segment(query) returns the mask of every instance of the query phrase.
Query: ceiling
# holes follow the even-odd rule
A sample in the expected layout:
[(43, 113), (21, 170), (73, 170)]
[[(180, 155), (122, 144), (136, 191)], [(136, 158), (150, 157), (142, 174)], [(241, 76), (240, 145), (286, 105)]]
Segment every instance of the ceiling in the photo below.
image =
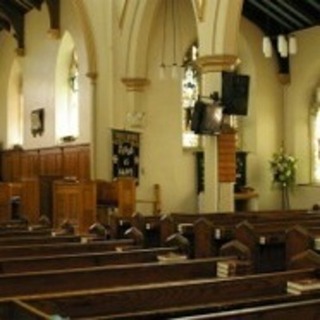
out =
[(243, 11), (243, 15), (261, 29), (266, 35), (271, 36), (282, 34), (290, 34), (300, 30), (306, 29), (320, 24), (320, 0), (244, 0)]
[[(273, 48), (277, 46), (276, 40), (277, 42), (276, 36), (281, 34), (286, 35), (293, 34), (298, 31), (320, 25), (320, 0), (244, 0), (242, 15), (261, 29), (265, 35), (270, 37), (272, 42)], [(277, 55), (280, 74), (290, 74), (289, 58), (281, 58), (279, 54)]]
[(49, 13), (50, 19), (50, 29), (59, 29), (59, 16), (60, 0), (0, 0), (0, 31), (5, 30), (9, 32), (12, 32), (17, 41), (17, 46), (18, 52), (23, 53), (24, 51), (24, 20), (25, 14), (34, 9), (40, 10), (43, 3), (46, 2), (48, 6)]

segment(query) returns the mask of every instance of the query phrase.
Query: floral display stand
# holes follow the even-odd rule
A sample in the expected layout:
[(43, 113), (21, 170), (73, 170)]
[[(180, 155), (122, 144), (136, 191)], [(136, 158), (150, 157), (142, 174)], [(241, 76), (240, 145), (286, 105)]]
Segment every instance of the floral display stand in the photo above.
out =
[(282, 193), (282, 210), (289, 210), (290, 206), (289, 191), (293, 189), (295, 183), (297, 164), (297, 159), (294, 157), (286, 153), (282, 147), (278, 153), (274, 153), (270, 162), (270, 166), (273, 178), (273, 184), (280, 188)]

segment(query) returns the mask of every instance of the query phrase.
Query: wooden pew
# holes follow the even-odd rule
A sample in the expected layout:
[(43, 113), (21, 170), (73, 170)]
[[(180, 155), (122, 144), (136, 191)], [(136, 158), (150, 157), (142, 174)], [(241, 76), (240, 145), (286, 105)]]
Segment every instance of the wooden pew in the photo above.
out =
[(239, 244), (238, 242), (247, 247), (251, 254), (254, 266), (254, 271), (258, 273), (285, 270), (286, 268), (286, 243), (285, 239), (286, 235), (286, 228), (290, 225), (284, 224), (279, 225), (271, 223), (261, 225), (254, 225), (245, 221), (235, 227), (234, 235), (235, 239), (223, 245), (220, 249), (220, 254), (223, 255), (230, 250), (230, 246)]
[(257, 319), (272, 320), (278, 319), (285, 320), (317, 319), (319, 318), (319, 311), (320, 298), (316, 297), (306, 297), (300, 301), (296, 299), (289, 299), (283, 302), (281, 299), (274, 299), (272, 305), (270, 302), (263, 304), (263, 302), (256, 306), (236, 305), (231, 309), (226, 311), (222, 311), (218, 310), (213, 313), (213, 310), (209, 311), (207, 307), (199, 306), (198, 315), (192, 315), (180, 317), (172, 317), (171, 320), (207, 320), (211, 319), (222, 320), (232, 320), (236, 319), (247, 320)]
[(135, 244), (133, 240), (129, 239), (123, 239), (119, 240), (96, 241), (87, 243), (66, 243), (46, 244), (7, 246), (0, 246), (0, 259), (4, 258), (15, 257), (47, 256), (53, 255), (64, 254), (74, 254), (87, 252), (102, 252), (106, 251), (115, 250), (118, 248), (126, 248), (129, 246), (134, 246)]
[(71, 235), (59, 235), (55, 236), (49, 235), (41, 235), (39, 236), (28, 236), (12, 237), (14, 236), (8, 237), (0, 237), (0, 246), (13, 246), (35, 244), (44, 244), (65, 243), (70, 243), (72, 242), (77, 243), (81, 242), (82, 237), (81, 236)]
[[(248, 240), (250, 243), (250, 248), (254, 249), (258, 244), (267, 248), (284, 246), (285, 238), (285, 230), (299, 223), (304, 226), (308, 227), (316, 225), (320, 225), (319, 215), (313, 215), (305, 214), (301, 217), (296, 213), (292, 214), (286, 214), (282, 217), (275, 219), (274, 213), (271, 220), (268, 215), (263, 218), (256, 219), (251, 222), (243, 221), (239, 224), (231, 223), (232, 220), (228, 221), (226, 225), (221, 225), (221, 222), (217, 223), (212, 220), (202, 217), (194, 221), (193, 223), (181, 224), (177, 227), (182, 234), (188, 237), (193, 244), (193, 255), (196, 257), (205, 257), (218, 255), (222, 245), (234, 239), (241, 241), (244, 239), (244, 244), (248, 245)], [(172, 216), (167, 216), (161, 221), (162, 233), (162, 240), (176, 230)], [(251, 232), (251, 236), (247, 235)], [(277, 267), (278, 270), (282, 267)]]
[(154, 247), (161, 246), (160, 235), (160, 225), (161, 215), (151, 216), (145, 216), (139, 213), (134, 213), (136, 214), (133, 214), (129, 223), (134, 227), (135, 227), (143, 232), (145, 240), (146, 247)]
[[(201, 214), (179, 213), (163, 214), (160, 216), (151, 216), (146, 217), (136, 212), (132, 217), (121, 217), (116, 214), (111, 214), (109, 227), (114, 238), (121, 238), (126, 230), (132, 226), (134, 226), (139, 229), (144, 233), (146, 240), (146, 246), (151, 243), (150, 247), (163, 245), (168, 237), (177, 232), (181, 233), (193, 243), (194, 236), (193, 227), (196, 221), (200, 219), (206, 219), (212, 226), (211, 234), (214, 234), (214, 239), (219, 243), (218, 248), (210, 248), (216, 253), (222, 244), (234, 238), (234, 230), (236, 225), (246, 220), (254, 225), (271, 223), (276, 224), (290, 224), (290, 226), (297, 224), (308, 224), (312, 225), (317, 224), (320, 226), (320, 217), (319, 213), (313, 212), (306, 210), (301, 210), (279, 211), (274, 210), (272, 211), (259, 211), (235, 213), (215, 213)], [(196, 251), (194, 256), (198, 257)]]
[(4, 274), (11, 273), (17, 273), (54, 270), (62, 270), (78, 268), (84, 268), (101, 266), (125, 264), (140, 263), (156, 262), (159, 255), (165, 255), (171, 253), (178, 253), (177, 248), (171, 247), (163, 248), (141, 249), (118, 252), (104, 252), (90, 253), (67, 254), (39, 257), (40, 256), (32, 257), (24, 257), (0, 259), (0, 273)]
[[(162, 319), (181, 320), (204, 320), (209, 319), (232, 320), (236, 319), (247, 320), (257, 319), (272, 320), (278, 319), (285, 320), (318, 319), (318, 309), (320, 302), (320, 298), (317, 296), (299, 298), (291, 296), (281, 296), (266, 299), (261, 299), (259, 302), (250, 300), (242, 303), (237, 302), (222, 304), (204, 304), (194, 305), (188, 308), (186, 307), (163, 309), (147, 312), (136, 312), (129, 314), (124, 314), (99, 316), (91, 315), (90, 320), (125, 319), (150, 319), (158, 320)], [(40, 320), (44, 320), (60, 319), (57, 314), (51, 314), (43, 312), (41, 306), (34, 307), (33, 304), (38, 304), (41, 298), (37, 301), (28, 301), (14, 300), (0, 303), (1, 313), (1, 320)], [(73, 319), (81, 319), (78, 317), (73, 317)]]
[(0, 297), (5, 298), (17, 296), (31, 295), (35, 293), (39, 294), (52, 293), (62, 293), (67, 291), (86, 290), (90, 290), (106, 288), (113, 288), (133, 285), (152, 284), (171, 281), (178, 281), (194, 279), (214, 278), (216, 275), (216, 270), (217, 262), (235, 259), (235, 257), (221, 257), (217, 258), (190, 260), (180, 260), (168, 263), (150, 262), (152, 263), (140, 263), (87, 268), (79, 268), (63, 270), (55, 270), (36, 272), (12, 273), (0, 275)]
[(229, 240), (234, 237), (235, 226), (244, 221), (247, 221), (253, 225), (269, 225), (271, 222), (273, 225), (278, 224), (280, 229), (281, 225), (286, 226), (284, 225), (292, 226), (298, 224), (309, 226), (316, 225), (320, 225), (320, 217), (319, 213), (312, 213), (306, 210), (296, 210), (292, 211), (265, 211), (242, 213), (225, 213), (203, 214), (188, 214), (178, 213), (162, 216), (160, 222), (160, 235), (161, 243), (164, 243), (165, 239), (172, 234), (178, 231), (189, 234), (192, 233), (192, 228), (195, 222), (201, 218), (209, 221), (213, 228), (212, 233), (214, 233), (216, 238), (222, 240), (224, 239)]
[(227, 311), (237, 308), (267, 306), (273, 306), (282, 303), (295, 303), (299, 301), (311, 301), (311, 298), (319, 300), (320, 296), (319, 291), (313, 294), (292, 295), (286, 292), (286, 281), (313, 277), (317, 276), (317, 271), (313, 268), (298, 270), (231, 278), (227, 280), (219, 279), (203, 279), (124, 286), (98, 290), (71, 292), (60, 294), (52, 294), (37, 296), (16, 297), (15, 301), (19, 300), (26, 307), (48, 316), (58, 315), (75, 319), (168, 319), (174, 316), (184, 316), (202, 313)]
[(287, 268), (292, 268), (297, 266), (298, 261), (302, 259), (302, 254), (309, 256), (309, 258), (314, 259), (310, 255), (310, 251), (316, 253), (320, 253), (320, 228), (314, 227), (307, 228), (300, 226), (295, 226), (295, 227), (288, 229), (286, 233), (286, 260)]
[(5, 237), (26, 237), (31, 236), (29, 237), (38, 236), (47, 236), (52, 235), (53, 230), (50, 228), (44, 228), (42, 229), (17, 229), (19, 230), (13, 229), (15, 230), (6, 229), (0, 230), (0, 238)]
[[(264, 272), (282, 270), (292, 267), (290, 262), (294, 256), (309, 249), (316, 250), (316, 239), (320, 237), (320, 227), (313, 224), (312, 222), (308, 221), (301, 225), (292, 225), (290, 220), (288, 223), (282, 222), (253, 224), (246, 222), (239, 224), (235, 229), (235, 239), (245, 245), (250, 250), (256, 265), (255, 270), (257, 272)], [(232, 241), (220, 248), (220, 254), (223, 254), (226, 245), (231, 245)], [(228, 250), (226, 254), (230, 254)]]

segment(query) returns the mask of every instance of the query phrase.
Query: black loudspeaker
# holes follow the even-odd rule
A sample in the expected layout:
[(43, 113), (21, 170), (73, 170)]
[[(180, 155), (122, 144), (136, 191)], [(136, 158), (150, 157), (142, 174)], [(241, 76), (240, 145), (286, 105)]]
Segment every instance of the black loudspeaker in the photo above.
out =
[(223, 118), (223, 109), (218, 102), (214, 101), (211, 103), (205, 103), (199, 100), (195, 104), (193, 113), (191, 121), (191, 130), (197, 134), (204, 135), (212, 135), (219, 134), (221, 130), (221, 125)]
[(224, 114), (233, 115), (240, 115), (244, 116), (248, 114), (248, 105), (249, 93), (250, 77), (247, 75), (240, 75), (233, 72), (222, 72), (222, 103), (224, 107)]

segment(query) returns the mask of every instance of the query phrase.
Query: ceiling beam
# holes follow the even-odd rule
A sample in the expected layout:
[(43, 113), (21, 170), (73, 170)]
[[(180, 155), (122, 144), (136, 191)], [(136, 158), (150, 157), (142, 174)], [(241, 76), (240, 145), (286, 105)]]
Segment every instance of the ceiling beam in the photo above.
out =
[(308, 3), (316, 9), (320, 11), (320, 3), (315, 0), (307, 0)]
[[(281, 7), (276, 5), (271, 1), (267, 0), (263, 0), (264, 3), (275, 11), (279, 13), (282, 16), (293, 23), (296, 27), (303, 28), (304, 26), (303, 24), (285, 11), (280, 8)], [(294, 29), (294, 27), (291, 28)]]
[(295, 9), (293, 5), (290, 4), (285, 1), (281, 0), (282, 1), (278, 0), (277, 1), (279, 4), (280, 5), (284, 7), (293, 14), (297, 17), (298, 17), (310, 26), (311, 25), (313, 24), (313, 21), (307, 17), (307, 16), (296, 9)]
[(292, 30), (292, 26), (287, 23), (284, 21), (279, 17), (267, 8), (261, 4), (262, 3), (257, 1), (251, 0), (246, 0), (249, 2), (254, 6), (265, 13), (266, 15), (270, 17), (276, 21), (281, 25), (287, 29), (290, 30)]
[(47, 4), (49, 12), (50, 22), (50, 29), (53, 30), (59, 31), (60, 29), (60, 0), (45, 0)]
[(23, 51), (24, 49), (24, 15), (18, 8), (11, 5), (9, 7), (8, 3), (4, 4), (5, 3), (0, 2), (0, 9), (2, 13), (7, 19), (12, 27), (14, 31), (14, 37), (16, 38), (18, 45), (18, 51)]

